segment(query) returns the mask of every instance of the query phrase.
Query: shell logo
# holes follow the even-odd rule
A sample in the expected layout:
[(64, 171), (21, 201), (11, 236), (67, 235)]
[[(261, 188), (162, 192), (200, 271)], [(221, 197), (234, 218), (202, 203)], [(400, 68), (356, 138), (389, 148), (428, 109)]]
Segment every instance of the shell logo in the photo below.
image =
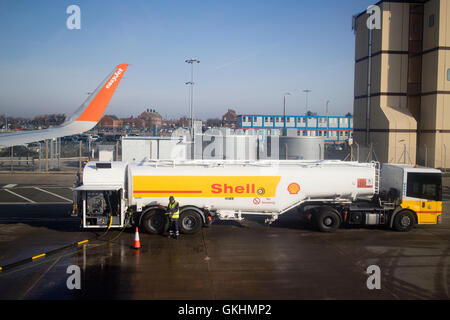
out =
[(290, 183), (287, 189), (288, 191), (291, 195), (295, 195), (299, 193), (300, 192), (300, 188), (299, 184), (295, 183), (291, 183), (291, 185)]

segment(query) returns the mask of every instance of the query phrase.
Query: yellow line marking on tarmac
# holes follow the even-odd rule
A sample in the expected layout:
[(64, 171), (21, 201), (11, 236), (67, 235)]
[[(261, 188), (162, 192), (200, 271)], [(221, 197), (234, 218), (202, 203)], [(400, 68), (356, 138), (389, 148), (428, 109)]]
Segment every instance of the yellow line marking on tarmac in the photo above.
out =
[(46, 256), (46, 253), (45, 253), (32, 257), (32, 260), (35, 260), (43, 257)]
[[(54, 259), (58, 259), (74, 255), (86, 249), (92, 249), (103, 246), (109, 243), (114, 243), (121, 235), (125, 229), (125, 226), (116, 236), (112, 238), (107, 240), (103, 240), (104, 242), (95, 245), (95, 244), (89, 247), (83, 247), (76, 250), (60, 256), (54, 257), (50, 257), (41, 261), (42, 262), (37, 262), (33, 264), (28, 264), (21, 268), (14, 269), (1, 274), (0, 277), (8, 276), (8, 275), (21, 271), (25, 270), (30, 269), (39, 265), (41, 265), (50, 261), (54, 261)], [(93, 240), (97, 240), (99, 239), (95, 239)], [(82, 242), (84, 241), (79, 241)]]

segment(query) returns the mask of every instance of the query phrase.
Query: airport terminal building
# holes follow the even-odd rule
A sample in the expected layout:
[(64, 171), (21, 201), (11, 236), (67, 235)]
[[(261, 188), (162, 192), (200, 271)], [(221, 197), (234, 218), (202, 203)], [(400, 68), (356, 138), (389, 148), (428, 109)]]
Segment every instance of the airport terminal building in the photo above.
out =
[(449, 168), (450, 162), (450, 0), (432, 0), (400, 1), (381, 1), (375, 4), (379, 9), (379, 21), (371, 24), (377, 16), (376, 10), (362, 12), (353, 18), (353, 28), (355, 35), (354, 127), (354, 139), (361, 145), (372, 146), (378, 159), (383, 162), (404, 162), (440, 168)]

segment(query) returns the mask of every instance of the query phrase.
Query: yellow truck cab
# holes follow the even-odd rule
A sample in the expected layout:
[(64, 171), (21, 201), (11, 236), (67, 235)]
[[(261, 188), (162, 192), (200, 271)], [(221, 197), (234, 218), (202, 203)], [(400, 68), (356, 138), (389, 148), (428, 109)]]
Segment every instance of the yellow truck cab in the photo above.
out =
[[(441, 171), (436, 169), (404, 164), (383, 164), (381, 170), (380, 194), (382, 194), (396, 203), (396, 208), (393, 213), (391, 221), (391, 227), (401, 231), (408, 231), (413, 224), (436, 224), (441, 223), (442, 205), (442, 175)], [(412, 219), (413, 217), (414, 221), (408, 221)]]

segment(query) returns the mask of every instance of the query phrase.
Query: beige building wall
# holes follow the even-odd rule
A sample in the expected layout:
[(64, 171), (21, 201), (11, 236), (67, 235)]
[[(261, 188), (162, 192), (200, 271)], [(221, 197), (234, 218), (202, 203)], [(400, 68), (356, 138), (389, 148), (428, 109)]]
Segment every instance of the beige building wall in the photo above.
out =
[(447, 71), (450, 67), (450, 2), (447, 0), (431, 0), (424, 4), (424, 31), (423, 54), (422, 89), (421, 106), (421, 119), (419, 128), (418, 161), (429, 166), (441, 168), (450, 166), (450, 81), (447, 80)]
[[(378, 160), (382, 162), (400, 162), (415, 163), (416, 151), (416, 135), (417, 125), (415, 119), (409, 111), (407, 95), (408, 79), (409, 13), (409, 5), (401, 3), (386, 3), (380, 3), (382, 17), (381, 30), (372, 30), (371, 84), (370, 104), (369, 142), (372, 146)], [(367, 93), (367, 79), (369, 59), (361, 60), (368, 55), (369, 30), (366, 26), (368, 15), (363, 13), (356, 21), (355, 76), (354, 125), (354, 140), (361, 145), (366, 145), (366, 129), (367, 97), (363, 98)]]
[(397, 162), (418, 163), (440, 168), (450, 166), (450, 82), (447, 78), (447, 71), (450, 67), (450, 0), (430, 0), (423, 3), (423, 23), (422, 19), (422, 3), (418, 3), (382, 1), (378, 3), (382, 12), (381, 30), (374, 30), (372, 34), (371, 85), (370, 97), (367, 97), (368, 55), (369, 30), (366, 26), (367, 14), (360, 14), (356, 20), (354, 126), (355, 130), (354, 137), (356, 142), (361, 145), (366, 145), (366, 122), (367, 102), (370, 98), (370, 108), (369, 137), (379, 160), (383, 162)]

